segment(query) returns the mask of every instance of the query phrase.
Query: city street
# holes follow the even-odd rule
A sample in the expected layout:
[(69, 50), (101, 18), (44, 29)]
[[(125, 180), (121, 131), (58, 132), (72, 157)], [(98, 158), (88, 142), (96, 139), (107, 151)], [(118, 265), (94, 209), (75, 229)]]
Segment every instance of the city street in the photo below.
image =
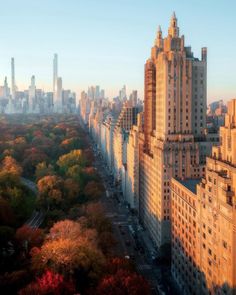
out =
[[(106, 216), (111, 220), (113, 227), (114, 234), (117, 244), (115, 251), (118, 255), (134, 261), (138, 272), (144, 276), (150, 283), (153, 293), (162, 295), (167, 294), (175, 294), (169, 291), (169, 287), (162, 281), (161, 267), (157, 265), (154, 261), (155, 256), (154, 249), (150, 240), (148, 241), (148, 236), (145, 230), (139, 225), (137, 217), (133, 215), (123, 201), (119, 191), (113, 182), (113, 177), (109, 174), (109, 170), (104, 163), (100, 153), (97, 149), (95, 145), (93, 145), (95, 160), (94, 164), (102, 180), (105, 187), (106, 193), (102, 199), (103, 204), (106, 212)], [(149, 242), (147, 246), (145, 241)], [(146, 238), (144, 241), (144, 235)]]

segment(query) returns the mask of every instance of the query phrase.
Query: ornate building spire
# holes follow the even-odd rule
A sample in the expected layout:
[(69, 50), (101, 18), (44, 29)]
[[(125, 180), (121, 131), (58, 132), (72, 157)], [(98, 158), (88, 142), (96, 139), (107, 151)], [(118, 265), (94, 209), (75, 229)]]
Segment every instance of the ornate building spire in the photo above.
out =
[(158, 27), (156, 40), (155, 41), (155, 45), (160, 48), (162, 48), (163, 43), (162, 32), (160, 25)]
[(174, 38), (178, 38), (179, 36), (179, 28), (177, 24), (177, 18), (175, 12), (173, 12), (170, 23), (170, 26), (168, 32), (169, 35)]

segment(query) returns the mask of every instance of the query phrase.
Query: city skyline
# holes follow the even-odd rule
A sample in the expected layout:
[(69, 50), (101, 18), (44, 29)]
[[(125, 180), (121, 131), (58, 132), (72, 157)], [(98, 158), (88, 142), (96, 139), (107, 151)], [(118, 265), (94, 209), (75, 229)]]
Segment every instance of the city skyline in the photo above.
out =
[[(1, 21), (5, 43), (0, 57), (1, 81), (7, 76), (10, 82), (10, 63), (11, 57), (15, 57), (15, 80), (19, 89), (27, 88), (32, 74), (37, 78), (37, 87), (50, 91), (52, 87), (52, 56), (56, 51), (60, 57), (59, 67), (65, 85), (79, 93), (92, 84), (104, 86), (109, 97), (115, 96), (122, 85), (126, 84), (129, 91), (137, 89), (143, 99), (143, 83), (142, 79), (144, 71), (143, 62), (148, 52), (148, 48), (153, 45), (149, 42), (155, 37), (158, 25), (161, 25), (162, 30), (165, 35), (168, 26), (165, 21), (175, 10), (181, 26), (180, 36), (184, 32), (186, 36), (186, 45), (191, 44), (196, 56), (200, 57), (199, 47), (207, 46), (209, 51), (208, 68), (208, 102), (220, 99), (227, 100), (235, 96), (235, 78), (233, 74), (233, 69), (236, 64), (230, 49), (234, 47), (236, 41), (233, 37), (228, 43), (228, 36), (234, 36), (235, 21), (233, 15), (235, 3), (229, 1), (227, 6), (222, 3), (214, 3), (214, 12), (211, 8), (214, 1), (209, 1), (203, 5), (190, 4), (186, 10), (187, 1), (174, 1), (170, 4), (157, 3), (153, 0), (146, 3), (137, 3), (132, 0), (128, 1), (121, 0), (116, 3), (110, 3), (106, 1), (87, 1), (83, 3), (76, 1), (58, 5), (54, 0), (44, 6), (44, 1), (33, 3), (27, 1), (4, 3), (2, 8), (4, 13)], [(23, 35), (17, 32), (29, 32)], [(190, 13), (194, 8), (194, 15)], [(11, 24), (10, 19), (15, 19)], [(224, 14), (220, 13), (224, 8)]]

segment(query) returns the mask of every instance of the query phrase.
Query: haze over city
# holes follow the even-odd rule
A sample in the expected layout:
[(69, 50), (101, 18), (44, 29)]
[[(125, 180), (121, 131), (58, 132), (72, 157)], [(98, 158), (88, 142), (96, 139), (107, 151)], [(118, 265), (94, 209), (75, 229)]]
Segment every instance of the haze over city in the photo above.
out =
[(52, 91), (52, 56), (56, 51), (59, 56), (59, 67), (60, 73), (63, 78), (63, 84), (79, 94), (81, 90), (86, 89), (91, 84), (100, 85), (106, 89), (106, 94), (110, 97), (116, 96), (122, 85), (126, 84), (128, 90), (137, 89), (141, 98), (143, 98), (143, 83), (144, 63), (155, 36), (158, 25), (161, 25), (163, 33), (167, 32), (168, 25), (166, 21), (174, 10), (179, 18), (180, 34), (186, 35), (186, 45), (190, 44), (195, 55), (200, 58), (200, 48), (207, 45), (209, 54), (208, 63), (208, 102), (219, 99), (227, 100), (234, 96), (236, 81), (234, 70), (236, 63), (233, 50), (236, 46), (235, 30), (236, 22), (234, 15), (236, 4), (233, 0), (225, 1), (193, 1), (177, 0), (168, 2), (149, 0), (145, 1), (127, 0), (111, 1), (107, 0), (67, 1), (32, 1), (24, 0), (22, 1), (4, 1), (1, 5), (1, 33), (3, 42), (1, 47), (0, 64), (0, 77), (2, 82), (7, 74), (10, 79), (10, 58), (15, 57), (16, 77), (16, 83), (19, 89), (24, 89), (28, 88), (31, 76), (35, 74), (37, 87), (48, 91)]
[(2, 32), (0, 63), (0, 288), (2, 295), (217, 295), (236, 295), (236, 134), (235, 35), (236, 21), (234, 16), (236, 8), (232, 1), (168, 1), (107, 0), (69, 1), (30, 1), (2, 3), (0, 21)]

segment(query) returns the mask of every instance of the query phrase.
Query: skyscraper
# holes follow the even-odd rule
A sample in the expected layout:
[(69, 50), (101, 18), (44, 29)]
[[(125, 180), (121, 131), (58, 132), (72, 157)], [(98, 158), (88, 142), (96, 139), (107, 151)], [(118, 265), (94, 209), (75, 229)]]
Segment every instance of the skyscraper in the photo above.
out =
[(5, 98), (9, 98), (10, 94), (10, 90), (8, 86), (7, 78), (6, 76), (4, 80), (3, 93), (3, 97)]
[(140, 218), (150, 233), (152, 238), (158, 247), (166, 243), (170, 243), (171, 232), (170, 227), (170, 180), (172, 176), (183, 179), (188, 178), (199, 178), (204, 174), (203, 157), (201, 156), (202, 150), (200, 141), (204, 141), (204, 133), (206, 122), (205, 118), (206, 110), (206, 48), (202, 48), (202, 59), (195, 58), (190, 47), (185, 47), (184, 36), (179, 37), (179, 28), (177, 24), (177, 19), (174, 12), (171, 19), (167, 37), (163, 39), (161, 29), (159, 26), (154, 46), (151, 51), (151, 57), (147, 61), (145, 65), (145, 86), (144, 109), (144, 128), (140, 135), (140, 142), (141, 146), (140, 153), (140, 200), (139, 204), (140, 208)]
[(58, 55), (56, 54), (54, 54), (53, 63), (53, 91), (54, 101), (55, 101), (57, 97), (56, 98), (57, 94), (57, 88), (58, 72)]
[(54, 101), (55, 106), (56, 104), (56, 109), (59, 113), (63, 111), (62, 93), (62, 79), (63, 78), (59, 77), (57, 79), (57, 86), (56, 97), (56, 101)]
[(16, 89), (15, 84), (15, 69), (14, 58), (11, 58), (11, 88), (12, 98), (14, 101), (15, 97), (15, 92), (16, 90), (15, 87)]
[(36, 102), (36, 88), (35, 81), (35, 77), (34, 74), (31, 78), (31, 83), (29, 87), (29, 97), (28, 104), (29, 112), (33, 112), (35, 110)]

